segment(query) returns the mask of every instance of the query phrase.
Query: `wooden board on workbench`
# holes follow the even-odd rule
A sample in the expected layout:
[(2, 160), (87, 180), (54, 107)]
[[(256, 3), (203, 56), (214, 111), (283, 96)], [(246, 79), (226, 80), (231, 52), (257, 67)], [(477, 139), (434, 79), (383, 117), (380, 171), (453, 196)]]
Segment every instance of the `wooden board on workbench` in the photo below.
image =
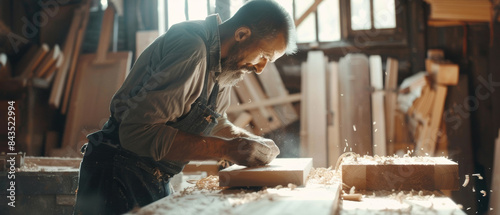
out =
[(290, 183), (294, 184), (298, 186), (305, 184), (308, 175), (312, 166), (312, 158), (275, 158), (272, 162), (265, 166), (259, 167), (247, 167), (238, 165), (234, 165), (219, 172), (219, 185), (222, 186), (236, 187), (243, 186), (265, 186), (270, 187), (280, 185), (286, 186)]
[(349, 187), (355, 186), (357, 190), (393, 190), (391, 189), (401, 190), (458, 190), (459, 186), (458, 164), (443, 157), (420, 157), (418, 158), (393, 158), (381, 162), (371, 161), (367, 159), (354, 162), (350, 162), (342, 164), (342, 182)]

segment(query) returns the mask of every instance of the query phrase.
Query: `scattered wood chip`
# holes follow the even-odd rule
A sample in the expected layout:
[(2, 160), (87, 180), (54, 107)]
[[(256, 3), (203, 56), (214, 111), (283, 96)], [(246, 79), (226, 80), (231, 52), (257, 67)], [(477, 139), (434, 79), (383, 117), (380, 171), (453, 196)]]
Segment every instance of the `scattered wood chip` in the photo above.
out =
[(361, 201), (362, 199), (362, 194), (356, 193), (358, 194), (343, 194), (342, 196), (343, 200), (354, 201)]
[(461, 186), (466, 187), (468, 185), (469, 181), (469, 175), (465, 175), (465, 179), (463, 185)]
[(471, 175), (474, 176), (478, 177), (479, 180), (483, 180), (483, 177), (479, 174), (481, 173), (476, 173)]

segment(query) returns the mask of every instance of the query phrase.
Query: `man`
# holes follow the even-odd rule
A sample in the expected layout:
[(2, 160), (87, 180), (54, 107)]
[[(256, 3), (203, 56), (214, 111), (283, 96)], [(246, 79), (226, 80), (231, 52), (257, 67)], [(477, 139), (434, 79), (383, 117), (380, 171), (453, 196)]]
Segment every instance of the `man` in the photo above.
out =
[(172, 26), (167, 32), (158, 38), (141, 54), (124, 83), (111, 100), (111, 117), (101, 130), (88, 136), (89, 142), (82, 149), (84, 156), (80, 169), (79, 184), (75, 214), (113, 214), (126, 212), (134, 208), (143, 206), (170, 194), (169, 181), (171, 177), (181, 171), (186, 163), (191, 160), (224, 159), (241, 165), (252, 166), (263, 165), (272, 161), (279, 153), (279, 149), (272, 140), (256, 136), (236, 127), (228, 121), (225, 111), (228, 107), (231, 88), (249, 72), (261, 73), (267, 62), (272, 62), (285, 54), (293, 53), (296, 48), (294, 41), (295, 30), (292, 18), (280, 5), (272, 1), (258, 0), (247, 2), (231, 19), (221, 24), (218, 15), (209, 16), (203, 21), (189, 21)]

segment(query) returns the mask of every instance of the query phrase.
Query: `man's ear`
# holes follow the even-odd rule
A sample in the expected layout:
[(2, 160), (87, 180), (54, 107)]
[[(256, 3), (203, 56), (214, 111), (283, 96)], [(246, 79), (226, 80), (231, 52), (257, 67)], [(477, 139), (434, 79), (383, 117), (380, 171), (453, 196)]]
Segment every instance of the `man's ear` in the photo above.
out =
[(249, 27), (243, 26), (236, 29), (234, 37), (237, 42), (241, 42), (251, 37), (251, 31)]

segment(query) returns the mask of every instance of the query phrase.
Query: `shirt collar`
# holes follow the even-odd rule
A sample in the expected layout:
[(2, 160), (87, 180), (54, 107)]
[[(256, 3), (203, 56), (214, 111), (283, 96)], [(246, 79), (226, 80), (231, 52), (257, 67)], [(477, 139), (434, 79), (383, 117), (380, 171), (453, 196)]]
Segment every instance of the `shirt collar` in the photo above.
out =
[(207, 17), (205, 20), (207, 27), (207, 40), (209, 51), (209, 53), (208, 51), (210, 61), (208, 67), (212, 71), (214, 71), (215, 78), (216, 77), (220, 74), (221, 70), (221, 55), (220, 51), (221, 47), (219, 29), (219, 25), (221, 24), (221, 20), (218, 14), (214, 14)]

